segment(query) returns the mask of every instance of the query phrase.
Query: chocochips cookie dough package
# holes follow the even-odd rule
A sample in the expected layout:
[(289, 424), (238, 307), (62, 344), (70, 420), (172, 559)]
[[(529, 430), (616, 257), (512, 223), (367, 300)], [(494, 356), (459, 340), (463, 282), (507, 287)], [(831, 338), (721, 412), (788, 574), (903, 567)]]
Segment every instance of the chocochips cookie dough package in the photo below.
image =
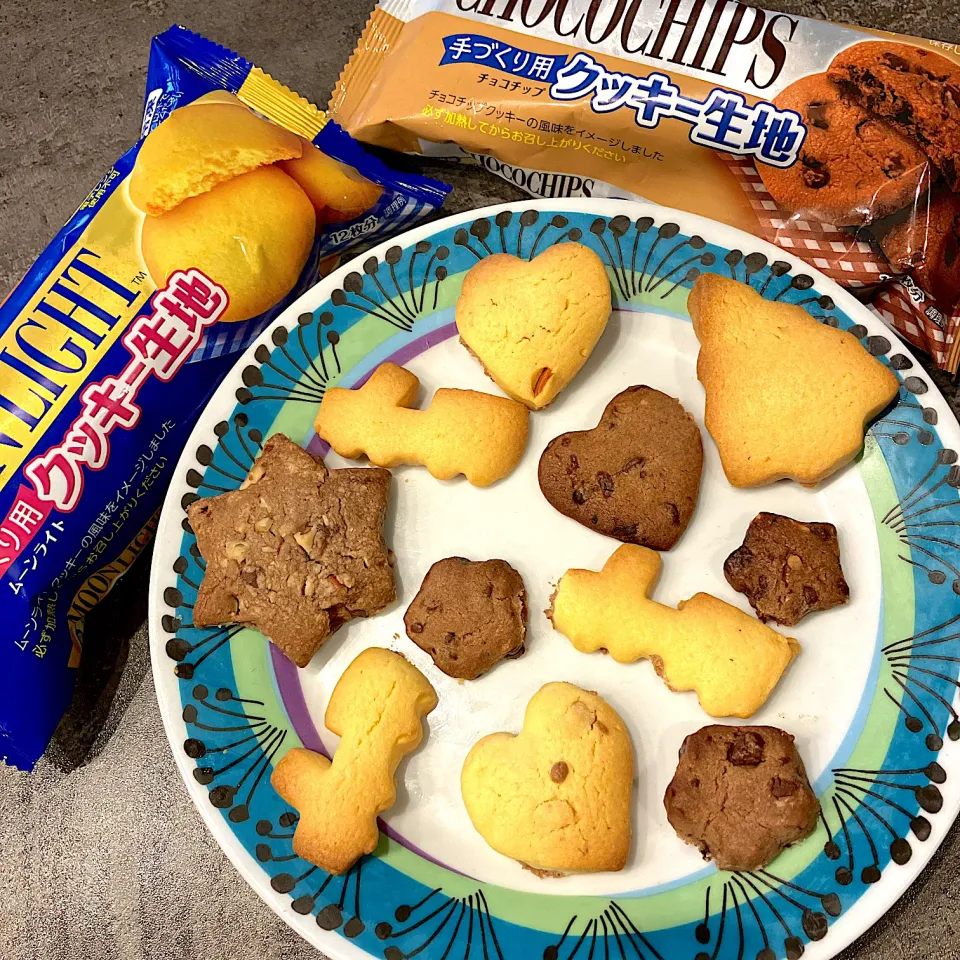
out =
[(380, 0), (330, 101), (331, 115), (359, 140), (408, 152), (476, 163), (535, 195), (644, 198), (713, 218), (774, 242), (850, 288), (911, 343), (931, 354), (940, 366), (956, 372), (960, 355), (960, 55), (955, 45), (872, 32), (749, 7), (733, 0)]
[(283, 308), (317, 279), (319, 262), (374, 242), (441, 205), (449, 188), (421, 177), (396, 174), (368, 154), (325, 114), (235, 54), (177, 26), (152, 41), (141, 138), (103, 177), (0, 308), (0, 695), (0, 759), (28, 770), (40, 756), (70, 699), (84, 640), (83, 619), (150, 540), (165, 486), (200, 410), (241, 352)]

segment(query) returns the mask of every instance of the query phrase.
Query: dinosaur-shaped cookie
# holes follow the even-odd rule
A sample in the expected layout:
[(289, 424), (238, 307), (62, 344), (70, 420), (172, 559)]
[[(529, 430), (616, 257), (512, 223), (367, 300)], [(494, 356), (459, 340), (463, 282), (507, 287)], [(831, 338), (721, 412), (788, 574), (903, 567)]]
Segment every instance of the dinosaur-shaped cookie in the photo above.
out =
[(696, 370), (706, 392), (705, 425), (717, 444), (726, 478), (735, 487), (754, 487), (787, 477), (811, 485), (819, 482), (853, 459), (863, 446), (865, 426), (896, 396), (900, 381), (892, 371), (868, 353), (853, 335), (821, 323), (799, 306), (764, 299), (751, 286), (714, 274), (700, 274), (688, 297), (688, 309), (701, 346)]
[(623, 545), (610, 557), (600, 573), (572, 568), (561, 579), (548, 615), (556, 628), (584, 653), (605, 649), (619, 662), (631, 662), (648, 657), (666, 684), (674, 691), (696, 690), (702, 708), (713, 717), (749, 717), (763, 704), (800, 648), (795, 639), (784, 637), (737, 608), (709, 594), (697, 593), (674, 609), (649, 598), (662, 566), (659, 553), (637, 545)]
[(378, 367), (361, 389), (330, 388), (326, 391), (315, 421), (316, 432), (340, 455), (352, 460), (365, 454), (372, 463), (386, 468), (409, 463), (423, 465), (437, 478), (445, 481), (463, 472), (469, 482), (480, 487), (489, 485), (509, 474), (520, 460), (527, 441), (529, 413), (523, 405), (509, 399), (471, 390), (444, 388), (437, 390), (427, 410), (413, 410), (420, 384), (416, 375), (388, 361)]
[(437, 706), (437, 694), (421, 672), (397, 653), (376, 647), (364, 650), (344, 672), (333, 691), (325, 715), (326, 726), (341, 738), (332, 762), (320, 754), (301, 748), (291, 749), (277, 764), (270, 781), (280, 795), (301, 813), (293, 839), (294, 852), (332, 874), (344, 873), (361, 855), (373, 852), (378, 841), (377, 815), (391, 807), (396, 799), (395, 773), (400, 760), (419, 745), (423, 736), (422, 719)]

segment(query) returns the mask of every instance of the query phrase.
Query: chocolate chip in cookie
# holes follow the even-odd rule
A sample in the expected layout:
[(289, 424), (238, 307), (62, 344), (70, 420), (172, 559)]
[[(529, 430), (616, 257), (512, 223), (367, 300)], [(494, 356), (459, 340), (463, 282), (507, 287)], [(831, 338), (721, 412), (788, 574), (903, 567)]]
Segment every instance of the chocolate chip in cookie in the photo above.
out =
[(237, 623), (259, 628), (295, 665), (306, 666), (319, 647), (341, 625), (352, 618), (372, 615), (396, 599), (393, 572), (381, 532), (389, 495), (391, 476), (388, 470), (373, 468), (331, 470), (282, 434), (271, 436), (240, 489), (191, 503), (187, 513), (207, 568), (192, 611), (195, 626)]
[(809, 836), (816, 828), (820, 805), (810, 786), (792, 735), (774, 727), (709, 725), (686, 737), (680, 750), (677, 770), (663, 798), (667, 816), (680, 838), (700, 849), (705, 859), (713, 860), (720, 869), (748, 871), (765, 868), (784, 848)]
[(523, 654), (527, 617), (525, 588), (519, 573), (506, 561), (498, 559), (477, 562), (458, 557), (450, 557), (434, 563), (424, 579), (420, 589), (404, 616), (406, 631), (411, 640), (432, 657), (438, 668), (448, 675), (460, 679), (475, 679), (504, 658), (514, 658)]
[(841, 51), (830, 64), (827, 74), (847, 99), (888, 124), (920, 146), (940, 170), (950, 189), (960, 192), (960, 65), (931, 50), (909, 44), (884, 41), (866, 41)]
[(793, 626), (809, 612), (827, 609), (848, 602), (849, 590), (841, 568), (837, 532), (834, 525), (827, 523), (805, 523), (777, 514), (762, 512), (751, 521), (742, 546), (729, 555), (724, 564), (724, 576), (734, 589), (746, 595), (760, 620)]
[(808, 129), (797, 162), (787, 168), (758, 163), (758, 169), (767, 188), (779, 206), (788, 213), (808, 215), (839, 225), (861, 225), (888, 215), (912, 202), (928, 188), (931, 177), (928, 160), (920, 146), (868, 112), (856, 103), (842, 97), (840, 89), (822, 73), (801, 78), (783, 90), (776, 98), (777, 107), (797, 112)]
[(616, 396), (607, 405), (597, 428), (563, 434), (549, 443), (539, 461), (538, 478), (543, 495), (558, 511), (591, 529), (623, 541), (666, 551), (677, 542), (689, 522), (697, 501), (702, 465), (702, 444), (697, 424), (677, 400), (647, 386), (632, 386)]

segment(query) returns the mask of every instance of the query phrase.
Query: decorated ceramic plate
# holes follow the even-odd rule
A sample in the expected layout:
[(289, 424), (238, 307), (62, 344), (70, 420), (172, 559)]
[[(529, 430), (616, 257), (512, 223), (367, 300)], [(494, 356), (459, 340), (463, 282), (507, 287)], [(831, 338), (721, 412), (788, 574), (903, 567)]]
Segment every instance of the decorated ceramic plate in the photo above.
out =
[[(832, 957), (876, 921), (909, 886), (946, 833), (960, 805), (956, 696), (960, 666), (960, 428), (919, 364), (880, 321), (835, 284), (783, 251), (718, 223), (656, 206), (619, 201), (550, 199), (477, 211), (420, 227), (331, 275), (302, 297), (243, 356), (200, 419), (167, 494), (154, 557), (150, 620), (155, 680), (166, 729), (188, 792), (225, 852), (259, 895), (304, 937), (332, 957), (440, 960), (561, 960), (635, 957), (641, 960), (764, 960)], [(709, 722), (693, 694), (671, 693), (646, 661), (630, 665), (576, 651), (542, 614), (559, 577), (570, 567), (600, 568), (617, 544), (556, 513), (537, 487), (537, 460), (550, 438), (596, 425), (608, 400), (628, 386), (645, 383), (681, 400), (702, 426), (704, 394), (695, 372), (698, 344), (685, 306), (689, 288), (702, 271), (746, 281), (769, 299), (801, 305), (821, 322), (850, 331), (902, 380), (898, 400), (869, 430), (861, 457), (814, 490), (787, 481), (754, 490), (733, 489), (723, 476), (715, 446), (704, 430), (705, 463), (699, 505), (682, 540), (666, 554), (657, 599), (672, 604), (701, 590), (750, 610), (723, 578), (722, 563), (760, 510), (837, 525), (851, 602), (806, 618), (792, 630), (803, 650), (752, 722), (793, 732), (822, 809), (817, 832), (757, 872), (720, 872), (679, 839), (666, 820), (662, 799), (684, 737)], [(530, 441), (518, 469), (489, 489), (435, 480), (421, 467), (396, 468), (385, 535), (396, 556), (398, 601), (378, 616), (350, 622), (329, 639), (307, 668), (299, 670), (253, 629), (193, 627), (190, 611), (205, 569), (185, 512), (191, 502), (238, 488), (267, 438), (280, 431), (335, 467), (346, 466), (313, 432), (314, 415), (327, 387), (358, 387), (387, 359), (417, 374), (427, 398), (441, 385), (498, 392), (457, 338), (453, 312), (464, 275), (477, 262), (500, 251), (528, 259), (554, 244), (588, 244), (605, 262), (613, 292), (614, 316), (584, 368), (553, 406), (531, 415)], [(459, 771), (470, 745), (491, 731), (520, 731), (525, 703), (545, 682), (562, 679), (599, 692), (625, 720), (635, 748), (634, 841), (623, 871), (543, 879), (489, 848), (472, 826), (459, 793)], [(382, 820), (379, 847), (344, 874), (332, 877), (294, 854), (291, 841), (298, 815), (271, 789), (270, 772), (287, 750), (300, 745), (331, 756), (338, 740), (323, 724), (329, 693), (357, 653), (372, 644), (399, 650), (426, 674), (440, 695), (423, 743), (400, 767), (398, 801)], [(406, 637), (402, 616), (433, 561), (458, 556), (507, 559), (524, 576), (530, 612), (526, 654), (464, 684), (447, 677)]]

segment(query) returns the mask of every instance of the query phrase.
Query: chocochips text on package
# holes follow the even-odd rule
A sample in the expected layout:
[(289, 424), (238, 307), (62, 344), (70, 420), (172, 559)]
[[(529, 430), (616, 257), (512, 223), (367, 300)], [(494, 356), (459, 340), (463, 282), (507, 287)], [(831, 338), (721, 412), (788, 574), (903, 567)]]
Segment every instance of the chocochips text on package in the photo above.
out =
[[(847, 286), (916, 346), (931, 353), (940, 366), (956, 370), (960, 357), (957, 337), (960, 270), (944, 272), (936, 261), (952, 261), (950, 231), (960, 237), (960, 200), (944, 181), (921, 128), (877, 99), (871, 75), (891, 99), (906, 72), (917, 78), (916, 111), (939, 109), (960, 138), (960, 107), (950, 90), (960, 91), (960, 58), (952, 45), (889, 35), (759, 9), (731, 0), (380, 0), (328, 105), (333, 116), (358, 139), (411, 153), (475, 163), (536, 196), (640, 197), (712, 218), (778, 244)], [(873, 74), (840, 76), (844, 56), (856, 50), (878, 65)], [(914, 62), (913, 53), (937, 59), (935, 66)]]

